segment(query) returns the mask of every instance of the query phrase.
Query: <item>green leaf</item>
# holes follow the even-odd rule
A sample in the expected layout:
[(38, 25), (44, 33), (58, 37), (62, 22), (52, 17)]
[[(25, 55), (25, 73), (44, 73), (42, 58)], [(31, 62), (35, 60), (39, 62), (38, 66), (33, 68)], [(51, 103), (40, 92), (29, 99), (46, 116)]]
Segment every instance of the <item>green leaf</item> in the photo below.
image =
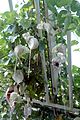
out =
[(73, 0), (71, 6), (71, 10), (74, 12), (78, 11), (78, 10), (80, 7), (80, 3), (78, 1), (74, 0)]
[(72, 47), (74, 45), (78, 45), (76, 44), (80, 43), (76, 40), (72, 40), (71, 43)]
[(80, 25), (78, 25), (76, 31), (75, 31), (78, 36), (80, 36)]
[(67, 6), (71, 4), (72, 2), (72, 0), (64, 0), (66, 1), (62, 0), (56, 0), (56, 3), (57, 7)]
[(3, 20), (4, 18), (4, 23), (8, 24), (12, 24), (16, 21), (17, 13), (14, 11), (10, 12), (4, 12), (2, 15)]
[(80, 48), (76, 48), (76, 49), (73, 50), (76, 51), (80, 52)]
[(24, 29), (28, 29), (29, 28), (31, 23), (30, 20), (27, 20), (23, 18), (19, 21), (19, 23), (23, 28)]

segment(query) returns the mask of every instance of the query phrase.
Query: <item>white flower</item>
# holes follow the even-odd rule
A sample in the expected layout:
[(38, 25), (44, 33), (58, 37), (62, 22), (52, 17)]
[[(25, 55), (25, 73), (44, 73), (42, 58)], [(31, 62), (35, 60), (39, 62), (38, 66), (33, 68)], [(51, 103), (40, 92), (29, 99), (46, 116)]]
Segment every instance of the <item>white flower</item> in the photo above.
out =
[(54, 70), (59, 70), (61, 65), (61, 61), (60, 57), (56, 57), (52, 59), (52, 63)]
[(23, 74), (21, 70), (16, 70), (13, 75), (12, 77), (14, 81), (18, 84), (22, 82), (24, 78)]
[(11, 107), (15, 106), (16, 102), (18, 103), (22, 102), (21, 96), (17, 93), (16, 92), (12, 92), (10, 95), (10, 99), (9, 103)]
[(28, 43), (29, 48), (32, 50), (32, 49), (36, 49), (39, 45), (39, 43), (37, 39), (35, 38), (31, 38)]
[(60, 43), (61, 44), (57, 44), (52, 50), (52, 54), (53, 52), (54, 54), (59, 52), (60, 53), (64, 53), (62, 54), (66, 55), (66, 46), (64, 44)]
[(6, 99), (9, 104), (10, 96), (10, 95), (13, 91), (14, 93), (14, 86), (10, 86), (10, 88), (9, 86), (5, 94)]
[(30, 36), (30, 33), (28, 32), (23, 34), (22, 33), (22, 37), (26, 40), (25, 41), (28, 43), (30, 39), (34, 37), (35, 36)]
[(39, 45), (39, 43), (37, 39), (35, 38), (33, 37), (35, 36), (30, 36), (30, 34), (29, 33), (25, 33), (22, 35), (28, 45), (28, 46), (31, 50), (36, 49)]
[(47, 31), (48, 35), (49, 33), (54, 36), (56, 33), (54, 29), (52, 27), (50, 23), (46, 23), (44, 22), (42, 23), (41, 23), (37, 25), (37, 29), (41, 29), (39, 30), (43, 29), (41, 30), (45, 29), (43, 30)]
[(20, 44), (21, 45), (17, 45), (14, 49), (14, 54), (18, 57), (26, 53), (29, 53), (30, 52), (28, 48), (27, 47)]
[(66, 60), (64, 55), (60, 53), (58, 53), (57, 56), (52, 59), (52, 63), (54, 70), (60, 70), (61, 67), (63, 63), (65, 63)]
[(61, 63), (65, 63), (66, 62), (66, 58), (65, 58), (64, 54), (60, 53), (57, 53), (57, 56), (61, 59)]

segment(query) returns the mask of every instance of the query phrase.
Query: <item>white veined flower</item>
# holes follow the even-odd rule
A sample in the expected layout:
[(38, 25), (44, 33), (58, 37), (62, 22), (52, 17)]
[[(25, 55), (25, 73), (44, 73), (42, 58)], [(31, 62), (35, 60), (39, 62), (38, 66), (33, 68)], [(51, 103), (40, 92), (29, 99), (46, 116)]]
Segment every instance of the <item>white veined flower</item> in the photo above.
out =
[(27, 33), (23, 33), (22, 36), (26, 41), (30, 35), (30, 33), (28, 31)]
[(17, 93), (16, 92), (12, 92), (10, 95), (10, 99), (9, 103), (11, 107), (15, 106), (16, 101), (18, 103), (22, 102), (22, 100), (21, 96)]
[(24, 46), (20, 44), (21, 45), (17, 45), (14, 49), (14, 54), (18, 57), (26, 53), (29, 53), (30, 52), (28, 48), (29, 47)]
[(65, 57), (62, 53), (58, 53), (57, 56), (55, 56), (52, 60), (52, 66), (53, 64), (54, 71), (56, 71), (60, 73), (61, 71), (62, 64), (66, 62), (66, 58)]
[(61, 64), (61, 60), (60, 57), (56, 57), (52, 59), (52, 64), (55, 71), (60, 69)]
[(33, 37), (35, 36), (30, 36), (30, 34), (29, 33), (25, 33), (22, 35), (28, 45), (28, 46), (32, 51), (32, 49), (36, 49), (39, 45), (39, 43), (37, 39), (35, 38)]
[(18, 84), (22, 82), (24, 78), (23, 74), (21, 70), (16, 70), (13, 75), (12, 77), (14, 81)]
[(36, 49), (39, 45), (39, 43), (37, 39), (35, 38), (31, 38), (28, 43), (29, 48), (32, 50), (32, 49)]
[(63, 54), (58, 52), (57, 55), (61, 60), (61, 63), (65, 63), (66, 61), (65, 55)]
[(59, 52), (60, 53), (64, 53), (62, 54), (66, 55), (66, 46), (64, 44), (60, 43), (61, 44), (57, 44), (52, 50), (52, 54), (53, 52), (54, 54)]
[(9, 87), (8, 88), (6, 91), (5, 96), (8, 103), (9, 103), (10, 99), (10, 95), (13, 91), (14, 93), (14, 86), (13, 85)]
[(56, 33), (54, 29), (52, 27), (50, 23), (46, 23), (44, 22), (42, 23), (41, 23), (37, 25), (37, 29), (41, 29), (39, 30), (44, 29), (46, 32), (47, 30), (48, 35), (49, 33), (54, 36)]
[(25, 41), (28, 43), (30, 39), (34, 37), (35, 36), (30, 36), (30, 33), (28, 32), (23, 34), (22, 33), (22, 37), (26, 40)]
[(37, 29), (45, 29), (47, 32), (48, 33), (50, 32), (51, 26), (49, 23), (42, 22), (44, 23), (41, 23), (37, 25)]

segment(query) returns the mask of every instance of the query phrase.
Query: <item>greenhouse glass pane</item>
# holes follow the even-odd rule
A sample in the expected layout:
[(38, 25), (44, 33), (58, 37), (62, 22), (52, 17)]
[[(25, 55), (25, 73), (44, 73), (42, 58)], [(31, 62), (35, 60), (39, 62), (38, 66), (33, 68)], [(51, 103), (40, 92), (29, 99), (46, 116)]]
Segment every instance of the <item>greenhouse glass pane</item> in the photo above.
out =
[(0, 0), (0, 13), (7, 11), (9, 11), (9, 7), (8, 0)]

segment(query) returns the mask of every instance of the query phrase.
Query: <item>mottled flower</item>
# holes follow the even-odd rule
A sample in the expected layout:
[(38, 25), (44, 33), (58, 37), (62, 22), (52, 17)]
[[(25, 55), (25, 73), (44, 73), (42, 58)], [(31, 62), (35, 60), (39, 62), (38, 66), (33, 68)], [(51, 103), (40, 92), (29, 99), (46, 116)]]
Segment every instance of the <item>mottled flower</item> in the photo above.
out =
[(64, 56), (65, 55), (62, 55), (58, 53), (58, 55), (52, 59), (52, 63), (54, 70), (56, 70), (60, 71), (60, 69), (62, 65), (65, 61), (66, 60)]
[(14, 49), (14, 55), (15, 53), (16, 57), (20, 57), (22, 55), (26, 53), (29, 53), (30, 52), (28, 48), (29, 47), (24, 46), (20, 44), (21, 45), (17, 45)]
[(30, 36), (30, 34), (29, 33), (25, 33), (22, 35), (28, 45), (28, 46), (31, 50), (35, 49), (39, 46), (39, 42), (38, 41), (34, 36)]
[(48, 23), (42, 22), (44, 23), (41, 23), (37, 25), (37, 29), (43, 29), (41, 30), (45, 29), (43, 30), (47, 31), (47, 33), (54, 36), (56, 33), (54, 29), (52, 28), (51, 24), (47, 22)]
[(9, 100), (10, 107), (16, 106), (15, 105), (16, 103), (20, 103), (22, 101), (21, 97), (18, 93), (14, 92), (12, 92), (10, 96), (10, 102)]
[(66, 46), (64, 44), (60, 43), (61, 44), (57, 44), (52, 50), (52, 52), (53, 54), (58, 53), (63, 53), (65, 56), (66, 52)]
[(54, 70), (59, 70), (61, 64), (61, 60), (60, 57), (56, 57), (52, 59), (52, 63)]
[[(6, 99), (12, 110), (16, 107), (15, 106), (16, 102), (19, 103), (23, 100), (22, 99), (20, 95), (18, 94), (18, 90), (14, 90), (17, 89), (17, 86), (11, 85), (13, 86), (10, 86), (7, 90), (5, 95)], [(16, 87), (16, 88), (15, 89), (15, 87)]]
[(34, 36), (31, 36), (29, 32), (22, 34), (22, 36), (25, 40), (27, 43), (28, 43), (31, 38), (34, 38)]

